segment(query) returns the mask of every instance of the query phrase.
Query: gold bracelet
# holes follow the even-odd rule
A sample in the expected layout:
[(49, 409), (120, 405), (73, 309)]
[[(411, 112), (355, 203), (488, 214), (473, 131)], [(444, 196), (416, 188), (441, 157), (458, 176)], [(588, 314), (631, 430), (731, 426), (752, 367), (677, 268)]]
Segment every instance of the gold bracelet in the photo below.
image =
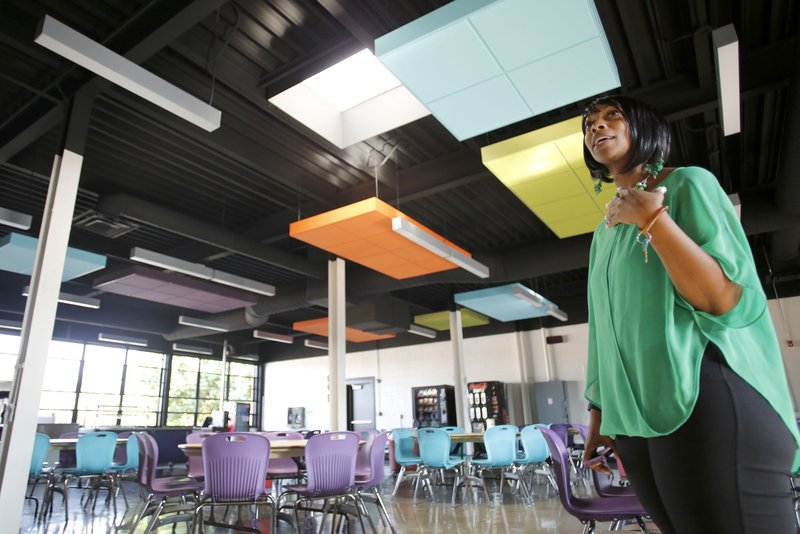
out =
[(661, 215), (668, 210), (668, 206), (662, 206), (656, 210), (656, 211), (652, 217), (644, 227), (642, 227), (636, 237), (637, 243), (641, 244), (643, 249), (645, 263), (648, 263), (648, 249), (649, 245), (652, 240), (652, 236), (649, 231)]

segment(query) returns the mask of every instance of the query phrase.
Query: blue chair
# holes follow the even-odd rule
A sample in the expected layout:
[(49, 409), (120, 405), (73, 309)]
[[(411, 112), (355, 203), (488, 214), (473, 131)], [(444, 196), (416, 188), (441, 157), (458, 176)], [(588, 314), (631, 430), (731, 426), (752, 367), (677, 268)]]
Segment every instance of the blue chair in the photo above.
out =
[(139, 466), (139, 445), (138, 440), (133, 433), (128, 433), (125, 451), (125, 461), (120, 463), (114, 462), (111, 466), (109, 471), (112, 476), (116, 477), (117, 490), (122, 492), (125, 504), (127, 509), (128, 503), (127, 498), (122, 484), (124, 475), (133, 473), (135, 474)]
[[(439, 427), (443, 430), (449, 434), (463, 434), (467, 432), (463, 428), (455, 426), (448, 426), (446, 427)], [(461, 454), (461, 443), (453, 443), (451, 440), (450, 450), (450, 454), (453, 456), (463, 457), (463, 454)]]
[(518, 454), (515, 462), (521, 469), (520, 476), (522, 481), (524, 476), (527, 472), (531, 471), (531, 479), (537, 474), (544, 474), (552, 487), (557, 490), (557, 486), (547, 461), (550, 456), (549, 449), (545, 439), (538, 425), (529, 425), (522, 428), (520, 439), (524, 453)]
[(408, 466), (418, 466), (421, 462), (421, 458), (414, 453), (415, 440), (413, 438), (413, 429), (402, 428), (392, 429), (394, 444), (395, 461), (401, 466), (400, 472), (398, 473), (397, 478), (392, 495), (395, 496), (404, 477), (418, 476), (418, 472), (412, 473), (407, 473)]
[(49, 471), (45, 471), (44, 467), (44, 463), (48, 453), (50, 445), (50, 440), (49, 436), (36, 432), (35, 437), (33, 450), (29, 473), (29, 481), (33, 481), (29, 495), (24, 498), (27, 500), (33, 500), (35, 504), (35, 510), (34, 517), (37, 517), (39, 505), (38, 500), (33, 495), (36, 486), (39, 480), (44, 476), (45, 478), (49, 475)]
[(86, 488), (90, 490), (90, 494), (86, 504), (94, 497), (93, 510), (96, 505), (97, 495), (100, 489), (107, 489), (116, 514), (116, 501), (114, 497), (116, 489), (116, 482), (110, 471), (117, 440), (117, 433), (105, 432), (95, 432), (83, 435), (79, 438), (76, 447), (76, 468), (59, 468), (54, 471), (56, 476), (51, 477), (46, 494), (42, 514), (48, 508), (52, 509), (52, 492), (62, 493), (64, 500), (64, 508), (67, 515), (68, 495), (69, 484), (73, 479), (86, 480), (87, 484)]
[[(500, 425), (488, 429), (484, 434), (484, 444), (487, 454), (487, 458), (474, 460), (472, 462), (477, 468), (478, 474), (485, 483), (484, 475), (486, 471), (500, 471), (500, 495), (502, 495), (505, 479), (520, 481), (515, 468), (515, 462), (517, 458), (517, 439), (516, 435), (518, 430), (515, 425)], [(531, 497), (525, 484), (518, 484), (529, 502)]]
[(414, 498), (415, 500), (420, 482), (428, 481), (428, 487), (433, 499), (433, 494), (431, 482), (431, 472), (440, 472), (444, 482), (444, 472), (451, 469), (455, 475), (452, 496), (452, 504), (455, 505), (455, 498), (462, 476), (460, 468), (463, 463), (463, 459), (455, 459), (450, 455), (451, 449), (451, 440), (448, 432), (440, 428), (420, 428), (417, 433), (422, 467), (415, 485)]

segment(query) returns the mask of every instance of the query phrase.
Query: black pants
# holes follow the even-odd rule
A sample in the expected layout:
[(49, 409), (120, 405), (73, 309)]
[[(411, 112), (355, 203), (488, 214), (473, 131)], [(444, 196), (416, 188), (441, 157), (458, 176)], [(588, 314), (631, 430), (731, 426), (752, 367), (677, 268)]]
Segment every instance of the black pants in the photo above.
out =
[(717, 533), (733, 534), (740, 533), (788, 534), (796, 531), (788, 476), (796, 449), (795, 441), (783, 422), (766, 400), (727, 366), (717, 347), (709, 344), (702, 361), (699, 396), (695, 409), (686, 423), (670, 435), (652, 438), (618, 436), (616, 441), (621, 459), (636, 494), (662, 532), (666, 534)]

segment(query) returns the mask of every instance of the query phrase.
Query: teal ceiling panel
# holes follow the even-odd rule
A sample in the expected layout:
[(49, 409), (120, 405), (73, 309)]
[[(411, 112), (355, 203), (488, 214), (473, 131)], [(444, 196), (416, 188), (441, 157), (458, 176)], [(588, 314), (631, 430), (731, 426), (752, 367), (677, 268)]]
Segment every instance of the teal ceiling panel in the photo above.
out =
[(619, 76), (593, 0), (457, 0), (375, 40), (375, 54), (457, 139), (463, 140), (618, 87)]
[[(455, 302), (460, 305), (503, 322), (540, 317), (548, 315), (548, 309), (555, 307), (553, 303), (519, 283), (516, 283), (484, 289), (459, 293), (454, 295)], [(541, 302), (540, 306), (534, 305), (535, 301)]]
[[(0, 239), (0, 270), (30, 275), (32, 272), (38, 240), (33, 237), (15, 233), (10, 233)], [(106, 257), (68, 246), (62, 281), (68, 281), (104, 268), (106, 264)]]

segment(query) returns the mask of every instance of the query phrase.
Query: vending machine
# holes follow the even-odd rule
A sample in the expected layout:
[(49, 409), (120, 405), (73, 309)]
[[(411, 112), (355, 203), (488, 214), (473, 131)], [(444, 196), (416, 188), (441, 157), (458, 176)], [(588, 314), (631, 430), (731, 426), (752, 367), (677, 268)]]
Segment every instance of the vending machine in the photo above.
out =
[(468, 401), (470, 408), (470, 419), (473, 432), (483, 432), (488, 428), (498, 425), (509, 423), (507, 398), (504, 383), (497, 381), (488, 381), (486, 382), (473, 382), (468, 384)]
[(456, 426), (456, 407), (454, 386), (446, 385), (412, 387), (412, 402), (414, 417), (414, 428), (429, 427)]

